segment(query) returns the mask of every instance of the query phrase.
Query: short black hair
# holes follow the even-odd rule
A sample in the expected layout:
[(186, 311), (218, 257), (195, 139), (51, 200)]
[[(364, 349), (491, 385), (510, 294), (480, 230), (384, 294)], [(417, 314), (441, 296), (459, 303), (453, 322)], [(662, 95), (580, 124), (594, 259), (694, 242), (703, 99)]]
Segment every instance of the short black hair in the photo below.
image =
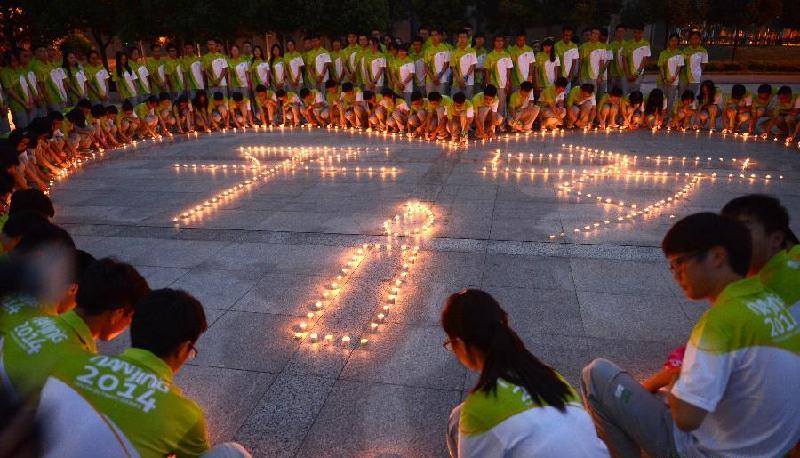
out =
[(629, 101), (630, 103), (635, 105), (643, 102), (644, 98), (643, 93), (640, 91), (634, 91), (629, 94)]
[(442, 94), (436, 91), (431, 91), (433, 92), (428, 93), (428, 97), (429, 101), (434, 102), (436, 102), (442, 100)]
[(90, 315), (96, 315), (109, 310), (114, 310), (125, 307), (132, 308), (149, 292), (149, 287), (147, 282), (133, 266), (110, 258), (104, 258), (94, 262), (88, 267), (79, 280), (76, 302), (78, 308)]
[(344, 92), (349, 92), (354, 90), (354, 88), (353, 83), (349, 82), (346, 82), (342, 84), (342, 86), (341, 90)]
[(148, 97), (146, 101), (149, 104), (157, 104), (158, 102), (158, 98), (154, 95), (152, 95)]
[(133, 105), (131, 101), (127, 99), (122, 103), (122, 110), (125, 111), (129, 111), (133, 110)]
[(745, 86), (741, 84), (734, 84), (731, 90), (731, 95), (733, 99), (738, 100), (745, 96), (745, 95), (747, 91)]
[(367, 91), (363, 91), (363, 100), (365, 101), (372, 100), (374, 97), (374, 93), (373, 91), (365, 90)]
[(262, 84), (258, 84), (255, 89), (256, 92), (266, 92), (267, 90), (266, 86)]
[(53, 110), (48, 113), (48, 118), (52, 121), (50, 122), (57, 121), (63, 121), (64, 117), (64, 116), (60, 111), (56, 110)]
[(388, 87), (384, 87), (381, 91), (381, 95), (384, 96), (391, 97), (395, 97), (396, 95), (392, 90), (392, 89)]
[(243, 100), (243, 95), (242, 93), (237, 91), (238, 92), (234, 92), (232, 95), (233, 100), (238, 102)]
[(277, 89), (276, 93), (276, 97), (278, 97), (278, 98), (286, 96), (286, 92), (285, 89), (284, 89), (280, 88), (282, 89)]
[(2, 229), (3, 234), (12, 238), (20, 238), (19, 242), (13, 251), (18, 254), (28, 253), (46, 245), (54, 245), (74, 250), (75, 246), (74, 242), (70, 235), (63, 229), (50, 222), (45, 216), (40, 213), (30, 210), (26, 210), (11, 214)]
[(87, 99), (80, 99), (75, 106), (82, 109), (91, 110), (92, 106), (91, 102)]
[(106, 111), (105, 107), (101, 104), (96, 104), (92, 107), (91, 111), (91, 115), (96, 118), (101, 117), (106, 115)]
[(131, 347), (146, 350), (161, 358), (174, 354), (181, 344), (187, 341), (193, 343), (207, 330), (207, 321), (202, 304), (195, 298), (183, 290), (165, 289), (152, 290), (137, 305), (130, 329)]
[(593, 84), (589, 83), (585, 83), (580, 85), (580, 89), (582, 92), (593, 93), (594, 93), (595, 88)]
[(614, 86), (609, 93), (611, 95), (609, 96), (622, 97), (623, 93), (622, 89), (620, 87), (616, 86)]
[(520, 89), (523, 91), (528, 92), (532, 91), (534, 87), (532, 83), (529, 81), (523, 81), (520, 85)]
[(110, 105), (106, 107), (106, 112), (107, 114), (116, 115), (118, 112), (118, 108), (115, 106), (117, 105)]
[(325, 82), (325, 88), (328, 89), (337, 87), (337, 83), (333, 79), (329, 79), (329, 80)]
[(465, 102), (466, 100), (466, 96), (463, 92), (459, 91), (453, 95), (452, 99), (454, 103), (461, 104)]
[(411, 92), (411, 97), (410, 97), (412, 102), (420, 100), (422, 100), (423, 97), (421, 91), (415, 90)]
[(682, 93), (681, 98), (682, 101), (693, 101), (695, 96), (693, 92), (689, 89), (687, 89)]
[(74, 253), (74, 277), (76, 281), (80, 279), (83, 274), (87, 271), (88, 267), (96, 261), (96, 258), (91, 254), (83, 250), (77, 249)]
[(565, 76), (560, 76), (558, 77), (557, 77), (554, 83), (555, 86), (558, 87), (566, 88), (569, 83), (568, 82)]
[(790, 86), (785, 85), (780, 87), (777, 93), (777, 95), (790, 96), (792, 95), (792, 90)]
[(160, 92), (158, 100), (160, 101), (171, 100), (170, 94), (167, 92)]
[(13, 214), (22, 211), (35, 211), (48, 218), (54, 218), (55, 212), (51, 199), (41, 191), (37, 189), (21, 189), (16, 191), (12, 194), (9, 209), (9, 214)]
[(689, 38), (693, 37), (694, 36), (702, 37), (702, 35), (700, 31), (698, 30), (691, 30), (689, 34)]
[(746, 215), (755, 218), (764, 228), (766, 233), (770, 234), (779, 231), (787, 232), (789, 228), (790, 217), (787, 209), (781, 203), (779, 199), (773, 196), (764, 194), (750, 194), (743, 196), (737, 197), (728, 202), (722, 209), (721, 214), (725, 217), (733, 219)]
[(570, 25), (564, 25), (562, 28), (562, 33), (567, 31), (571, 31), (574, 32), (574, 27)]
[(493, 97), (497, 96), (497, 87), (491, 84), (488, 84), (484, 89), (484, 95), (487, 96)]
[(304, 99), (304, 98), (310, 94), (310, 90), (307, 88), (302, 88), (299, 93), (300, 98)]
[(766, 93), (767, 94), (771, 94), (772, 92), (772, 86), (769, 84), (762, 84), (758, 86), (757, 92), (758, 94), (762, 94)]
[(213, 99), (217, 101), (220, 101), (224, 99), (223, 93), (219, 91), (215, 91), (213, 95)]
[(723, 247), (727, 254), (730, 267), (736, 273), (742, 276), (746, 276), (750, 265), (752, 245), (749, 230), (738, 222), (715, 213), (704, 212), (690, 215), (677, 222), (667, 233), (662, 242), (662, 249), (665, 255), (693, 253), (702, 254), (714, 247), (719, 246)]

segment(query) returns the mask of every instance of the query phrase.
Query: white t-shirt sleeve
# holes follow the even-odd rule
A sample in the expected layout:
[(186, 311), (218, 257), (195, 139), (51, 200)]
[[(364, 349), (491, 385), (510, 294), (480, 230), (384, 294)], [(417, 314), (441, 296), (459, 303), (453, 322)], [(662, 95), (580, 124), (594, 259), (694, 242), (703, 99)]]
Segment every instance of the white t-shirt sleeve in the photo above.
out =
[(700, 408), (708, 412), (713, 412), (725, 393), (734, 365), (734, 352), (726, 352), (713, 353), (700, 350), (689, 342), (686, 349), (680, 377), (673, 387), (672, 394), (678, 398), (692, 405)]

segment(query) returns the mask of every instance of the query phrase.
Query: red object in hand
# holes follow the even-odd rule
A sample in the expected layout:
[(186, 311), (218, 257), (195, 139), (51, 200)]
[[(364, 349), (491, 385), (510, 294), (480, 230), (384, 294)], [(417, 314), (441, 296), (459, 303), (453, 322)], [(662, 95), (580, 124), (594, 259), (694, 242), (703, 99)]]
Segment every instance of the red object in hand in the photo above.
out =
[(680, 346), (671, 351), (665, 363), (664, 364), (664, 368), (669, 369), (679, 368), (682, 367), (685, 351), (686, 346)]

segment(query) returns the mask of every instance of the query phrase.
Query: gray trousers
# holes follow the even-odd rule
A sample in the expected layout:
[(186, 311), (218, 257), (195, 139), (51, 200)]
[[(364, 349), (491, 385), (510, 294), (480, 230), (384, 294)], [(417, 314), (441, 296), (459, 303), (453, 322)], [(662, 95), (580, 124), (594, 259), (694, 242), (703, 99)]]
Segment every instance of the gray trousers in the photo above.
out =
[(472, 98), (474, 94), (474, 85), (465, 85), (464, 89), (462, 90), (458, 85), (454, 84), (452, 85), (451, 86), (451, 96), (458, 92), (463, 92), (468, 100)]
[(428, 80), (426, 84), (426, 90), (428, 94), (434, 91), (444, 95), (448, 94), (447, 89), (447, 85), (444, 81), (440, 81), (440, 84), (437, 85), (432, 82), (432, 80)]
[(699, 92), (700, 83), (691, 83), (681, 82), (679, 86), (679, 96), (680, 96), (687, 90), (691, 90), (696, 98)]
[(617, 87), (623, 91), (623, 94), (627, 94), (626, 90), (627, 82), (626, 78), (623, 76), (611, 76), (608, 81), (608, 93), (615, 87)]
[(497, 88), (497, 97), (499, 102), (498, 107), (497, 113), (505, 119), (507, 118), (506, 113), (507, 99), (508, 95), (505, 88)]
[(660, 399), (648, 391), (627, 373), (606, 359), (596, 359), (582, 370), (581, 389), (585, 404), (594, 421), (598, 434), (607, 445), (613, 457), (639, 458), (643, 449), (650, 457), (665, 457), (678, 456), (674, 441), (674, 424), (669, 407)]
[(668, 104), (668, 113), (670, 113), (675, 103), (680, 100), (680, 95), (678, 94), (679, 88), (677, 85), (674, 85), (658, 83), (657, 87), (663, 91), (664, 95), (667, 100)]
[(641, 91), (641, 86), (643, 78), (643, 74), (642, 76), (637, 77), (635, 81), (629, 81), (626, 76), (625, 81), (626, 85), (625, 92), (628, 94), (635, 91)]

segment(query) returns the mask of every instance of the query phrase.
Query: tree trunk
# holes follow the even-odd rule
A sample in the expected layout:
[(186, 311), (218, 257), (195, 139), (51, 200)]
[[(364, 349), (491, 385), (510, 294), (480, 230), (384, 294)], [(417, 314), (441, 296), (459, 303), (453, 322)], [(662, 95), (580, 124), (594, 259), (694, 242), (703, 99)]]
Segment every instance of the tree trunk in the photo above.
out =
[(733, 40), (733, 44), (731, 58), (731, 62), (735, 61), (735, 58), (738, 46), (738, 27), (734, 28)]

